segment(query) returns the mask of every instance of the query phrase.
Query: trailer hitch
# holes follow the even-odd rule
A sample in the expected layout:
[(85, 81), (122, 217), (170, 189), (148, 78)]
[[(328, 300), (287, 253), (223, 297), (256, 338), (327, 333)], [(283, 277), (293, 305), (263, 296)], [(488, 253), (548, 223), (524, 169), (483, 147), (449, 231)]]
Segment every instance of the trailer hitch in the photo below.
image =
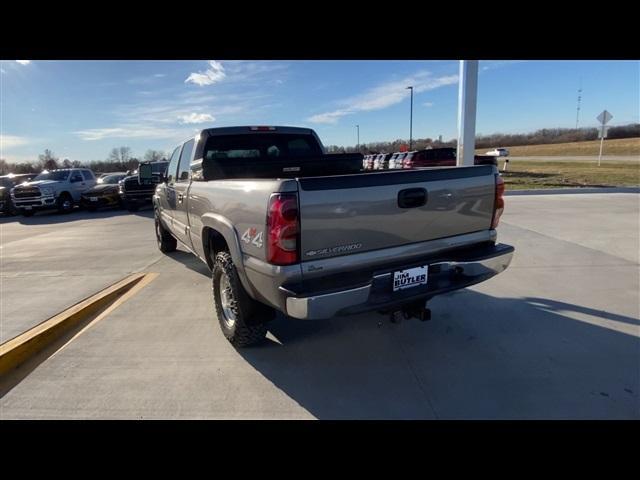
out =
[(405, 305), (401, 309), (392, 311), (390, 315), (390, 319), (391, 323), (398, 324), (404, 319), (416, 318), (423, 322), (431, 320), (431, 309), (426, 307), (426, 302), (418, 302)]

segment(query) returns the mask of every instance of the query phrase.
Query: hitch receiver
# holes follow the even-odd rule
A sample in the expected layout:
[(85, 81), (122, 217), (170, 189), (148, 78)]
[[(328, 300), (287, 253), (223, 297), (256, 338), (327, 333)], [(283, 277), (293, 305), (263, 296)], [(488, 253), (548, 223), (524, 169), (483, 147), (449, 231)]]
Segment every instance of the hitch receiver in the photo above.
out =
[(431, 309), (426, 307), (426, 303), (422, 302), (415, 303), (404, 305), (400, 310), (391, 311), (390, 318), (391, 323), (399, 324), (404, 319), (416, 318), (423, 322), (431, 320)]

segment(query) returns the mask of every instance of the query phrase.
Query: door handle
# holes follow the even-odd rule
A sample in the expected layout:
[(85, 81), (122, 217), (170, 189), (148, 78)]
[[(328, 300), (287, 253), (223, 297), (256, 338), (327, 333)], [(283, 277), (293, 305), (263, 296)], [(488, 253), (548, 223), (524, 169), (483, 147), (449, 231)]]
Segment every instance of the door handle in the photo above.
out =
[(422, 206), (426, 204), (428, 195), (426, 189), (422, 188), (412, 188), (410, 189), (401, 190), (398, 194), (398, 206), (401, 208), (414, 208)]

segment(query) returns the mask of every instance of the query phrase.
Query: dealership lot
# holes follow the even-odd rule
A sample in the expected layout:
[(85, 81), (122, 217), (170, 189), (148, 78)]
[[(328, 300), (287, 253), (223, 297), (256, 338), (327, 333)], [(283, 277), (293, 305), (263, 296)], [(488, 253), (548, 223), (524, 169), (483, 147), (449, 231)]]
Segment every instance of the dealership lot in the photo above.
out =
[(213, 312), (207, 266), (183, 250), (165, 257), (157, 251), (150, 210), (133, 215), (123, 212), (51, 214), (1, 220), (2, 342), (133, 271), (156, 272), (160, 275), (140, 292), (37, 367), (0, 400), (0, 418), (578, 418), (640, 418), (639, 194), (602, 194), (527, 195), (507, 197), (507, 208), (499, 230), (499, 239), (516, 247), (514, 260), (509, 270), (485, 283), (432, 300), (433, 320), (424, 324), (412, 319), (395, 326), (384, 316), (372, 313), (321, 321), (299, 321), (278, 317), (271, 325), (268, 341), (260, 347), (236, 351), (222, 336)]
[(152, 226), (152, 210), (145, 210), (133, 215), (123, 211), (106, 210), (93, 213), (82, 211), (61, 215), (54, 212), (40, 213), (33, 217), (0, 217), (0, 286), (2, 293), (0, 343), (9, 339), (132, 272), (143, 270), (162, 256), (155, 246), (155, 238)]

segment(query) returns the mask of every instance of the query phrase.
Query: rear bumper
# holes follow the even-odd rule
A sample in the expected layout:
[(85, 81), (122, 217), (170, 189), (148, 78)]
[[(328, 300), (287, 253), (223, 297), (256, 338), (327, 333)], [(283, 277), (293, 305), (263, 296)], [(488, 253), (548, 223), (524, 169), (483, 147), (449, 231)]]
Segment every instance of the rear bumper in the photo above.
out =
[[(453, 255), (449, 258), (441, 258), (423, 261), (422, 265), (429, 265), (428, 284), (394, 292), (392, 291), (393, 271), (376, 273), (369, 283), (335, 291), (321, 292), (311, 295), (299, 295), (282, 287), (279, 288), (286, 297), (286, 314), (297, 319), (319, 319), (374, 310), (380, 310), (422, 299), (428, 299), (436, 295), (467, 287), (488, 279), (505, 270), (510, 264), (514, 251), (513, 246), (498, 244), (469, 253)], [(411, 264), (405, 268), (409, 268), (417, 264)]]

